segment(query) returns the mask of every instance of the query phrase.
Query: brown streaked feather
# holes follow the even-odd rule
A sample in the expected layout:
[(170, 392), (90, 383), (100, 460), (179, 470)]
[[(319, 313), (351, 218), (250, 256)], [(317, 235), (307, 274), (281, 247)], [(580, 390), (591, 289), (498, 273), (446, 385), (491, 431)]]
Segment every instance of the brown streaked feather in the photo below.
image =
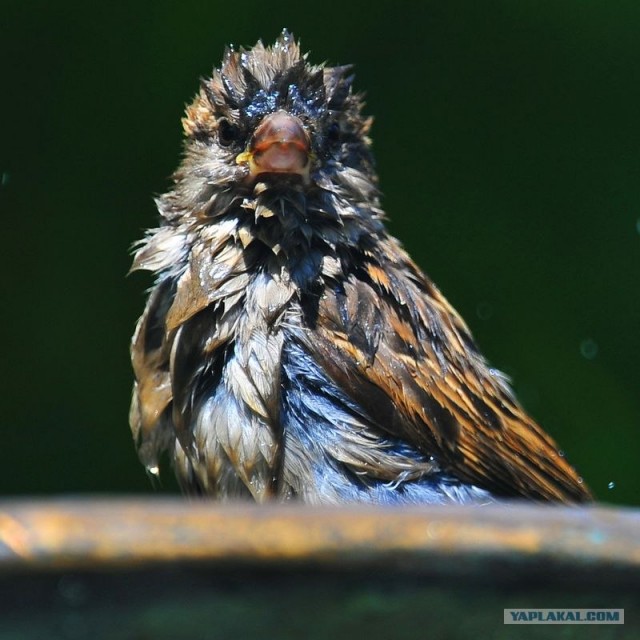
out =
[(351, 274), (338, 292), (328, 290), (320, 304), (318, 322), (314, 333), (304, 337), (307, 348), (341, 388), (375, 417), (376, 425), (394, 436), (405, 439), (427, 455), (433, 456), (442, 469), (463, 480), (499, 494), (569, 502), (590, 499), (589, 493), (574, 470), (562, 457), (556, 444), (518, 405), (501, 375), (492, 371), (476, 349), (466, 325), (434, 285), (421, 272), (394, 240), (387, 238), (381, 245), (382, 249), (367, 266), (364, 279)]

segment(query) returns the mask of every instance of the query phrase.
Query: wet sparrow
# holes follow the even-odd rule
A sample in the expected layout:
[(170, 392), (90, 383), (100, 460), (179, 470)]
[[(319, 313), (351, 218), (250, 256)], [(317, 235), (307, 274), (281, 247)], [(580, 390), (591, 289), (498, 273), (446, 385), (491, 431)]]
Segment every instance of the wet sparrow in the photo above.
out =
[(251, 497), (257, 501), (296, 498), (312, 503), (487, 503), (506, 496), (566, 502), (589, 500), (589, 491), (550, 438), (518, 405), (504, 376), (487, 365), (460, 316), (385, 228), (369, 138), (370, 120), (362, 115), (362, 98), (351, 89), (350, 67), (312, 66), (286, 31), (273, 46), (226, 51), (222, 65), (206, 80), (184, 117), (185, 151), (171, 190), (156, 201), (162, 220), (136, 247), (133, 269), (151, 270), (157, 278), (131, 343), (135, 381), (130, 421), (143, 464), (157, 474), (160, 454), (167, 451), (183, 489), (220, 498)]

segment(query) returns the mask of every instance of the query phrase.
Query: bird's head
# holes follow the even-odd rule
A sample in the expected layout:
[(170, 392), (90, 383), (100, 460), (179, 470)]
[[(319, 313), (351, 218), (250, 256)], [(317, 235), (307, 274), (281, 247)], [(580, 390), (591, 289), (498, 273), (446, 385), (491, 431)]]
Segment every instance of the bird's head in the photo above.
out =
[(296, 194), (307, 202), (315, 196), (319, 209), (338, 209), (365, 203), (374, 208), (377, 204), (377, 186), (368, 134), (372, 119), (362, 115), (363, 97), (353, 91), (349, 66), (332, 67), (311, 65), (290, 33), (284, 31), (272, 47), (258, 42), (251, 50), (226, 48), (222, 66), (201, 82), (201, 88), (193, 103), (188, 106), (183, 123), (186, 139), (184, 160), (175, 175), (175, 189), (162, 200), (161, 212), (168, 218), (182, 216), (186, 211), (208, 217), (219, 215), (241, 199), (245, 204), (265, 193)]

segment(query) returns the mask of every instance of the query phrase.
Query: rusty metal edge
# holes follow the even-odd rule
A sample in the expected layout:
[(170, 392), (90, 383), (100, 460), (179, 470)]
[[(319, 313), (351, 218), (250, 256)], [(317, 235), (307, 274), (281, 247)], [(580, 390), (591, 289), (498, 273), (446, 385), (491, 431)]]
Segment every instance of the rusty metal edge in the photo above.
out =
[(90, 498), (0, 500), (0, 570), (81, 569), (157, 566), (195, 561), (213, 563), (241, 562), (262, 565), (304, 562), (339, 567), (346, 563), (369, 563), (391, 558), (424, 563), (433, 557), (497, 559), (557, 562), (578, 566), (623, 568), (636, 574), (640, 566), (640, 510), (603, 507), (568, 507), (516, 504), (469, 507), (460, 506), (384, 507), (357, 506), (324, 508), (292, 504), (281, 505), (221, 504), (177, 498)]

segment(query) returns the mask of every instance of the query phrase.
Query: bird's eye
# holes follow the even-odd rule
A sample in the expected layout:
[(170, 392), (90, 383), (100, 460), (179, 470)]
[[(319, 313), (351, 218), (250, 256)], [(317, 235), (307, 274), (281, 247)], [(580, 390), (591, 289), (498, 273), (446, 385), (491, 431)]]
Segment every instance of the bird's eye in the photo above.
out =
[(239, 138), (239, 128), (230, 122), (225, 118), (221, 118), (218, 123), (218, 141), (221, 146), (227, 147), (234, 143)]
[(341, 129), (339, 123), (333, 122), (330, 126), (327, 132), (327, 139), (331, 144), (340, 142), (341, 138)]

